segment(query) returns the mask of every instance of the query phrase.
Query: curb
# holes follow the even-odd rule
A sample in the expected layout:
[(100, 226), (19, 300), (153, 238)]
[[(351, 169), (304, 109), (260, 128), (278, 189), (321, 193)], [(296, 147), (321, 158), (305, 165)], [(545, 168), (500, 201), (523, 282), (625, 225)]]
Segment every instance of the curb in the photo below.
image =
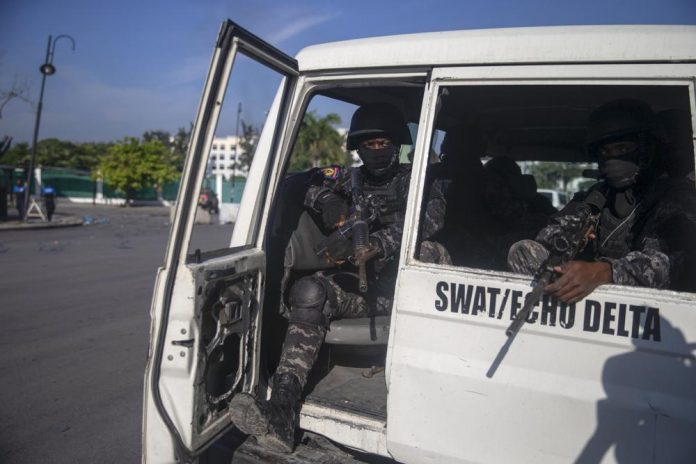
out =
[(71, 217), (63, 218), (50, 222), (29, 222), (27, 223), (16, 220), (14, 221), (0, 222), (0, 231), (13, 230), (21, 230), (40, 229), (82, 226), (83, 222), (82, 219)]

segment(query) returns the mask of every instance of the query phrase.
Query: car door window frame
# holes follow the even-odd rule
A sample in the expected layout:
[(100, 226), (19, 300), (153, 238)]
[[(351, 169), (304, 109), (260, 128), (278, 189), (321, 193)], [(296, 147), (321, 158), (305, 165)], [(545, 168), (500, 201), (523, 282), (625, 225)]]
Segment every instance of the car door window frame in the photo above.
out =
[[(165, 341), (168, 330), (169, 314), (173, 304), (176, 281), (181, 278), (181, 270), (187, 266), (187, 245), (190, 240), (196, 211), (195, 202), (200, 190), (205, 173), (207, 156), (210, 151), (221, 108), (236, 56), (239, 52), (284, 75), (281, 85), (283, 95), (272, 137), (268, 158), (273, 158), (280, 134), (279, 125), (287, 109), (288, 97), (292, 92), (299, 72), (295, 60), (270, 46), (254, 35), (228, 20), (222, 26), (213, 55), (196, 119), (184, 168), (170, 240), (165, 257), (166, 274), (158, 320), (153, 320), (153, 324), (158, 324), (158, 329), (152, 332), (157, 338), (151, 362), (153, 371), (148, 382), (152, 393), (152, 401), (173, 438), (176, 451), (180, 458), (197, 454), (197, 450), (188, 448), (164, 404), (160, 390), (161, 370)], [(240, 249), (230, 248), (227, 253), (236, 253)], [(196, 442), (191, 436), (191, 441), (195, 446)], [(264, 58), (259, 60), (254, 54)]]
[(302, 121), (311, 100), (320, 89), (343, 86), (363, 86), (367, 82), (372, 86), (387, 86), (406, 79), (419, 79), (427, 80), (427, 71), (408, 69), (403, 71), (393, 70), (385, 72), (350, 73), (325, 76), (299, 75), (287, 114), (285, 126), (282, 130), (282, 136), (278, 144), (277, 156), (273, 159), (270, 173), (265, 191), (274, 193), (267, 195), (263, 208), (264, 213), (260, 219), (259, 232), (256, 238), (256, 247), (262, 247), (265, 242), (268, 231), (268, 222), (272, 216), (271, 212), (274, 204), (275, 194), (287, 170), (295, 141), (298, 135)]
[[(415, 154), (406, 220), (405, 234), (401, 258), (402, 267), (417, 268), (429, 268), (436, 272), (444, 268), (462, 274), (469, 274), (493, 280), (502, 283), (508, 281), (528, 283), (529, 277), (514, 273), (450, 265), (439, 265), (420, 261), (415, 258), (419, 237), (419, 230), (422, 210), (425, 206), (422, 201), (429, 156), (441, 87), (454, 86), (507, 86), (556, 85), (560, 86), (575, 85), (593, 86), (604, 85), (636, 86), (643, 85), (685, 86), (688, 90), (690, 107), (692, 116), (696, 114), (696, 105), (694, 77), (696, 73), (696, 64), (617, 65), (613, 64), (556, 66), (550, 65), (530, 66), (433, 68), (428, 98), (421, 113), (421, 122)], [(594, 291), (607, 298), (614, 298), (629, 294), (659, 301), (696, 302), (696, 294), (692, 293), (615, 285), (606, 285)], [(696, 118), (692, 117), (692, 132), (696, 135)]]

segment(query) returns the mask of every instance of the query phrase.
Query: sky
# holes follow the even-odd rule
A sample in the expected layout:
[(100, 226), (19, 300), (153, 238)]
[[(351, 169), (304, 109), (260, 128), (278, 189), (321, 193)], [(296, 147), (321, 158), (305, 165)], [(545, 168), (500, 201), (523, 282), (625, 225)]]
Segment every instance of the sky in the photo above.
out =
[[(66, 34), (74, 38), (76, 45), (74, 52), (68, 39), (56, 41), (53, 64), (58, 72), (47, 78), (39, 139), (54, 137), (75, 142), (120, 140), (128, 136), (138, 137), (148, 130), (176, 131), (194, 120), (218, 30), (223, 20), (229, 18), (290, 55), (294, 55), (305, 46), (347, 39), (408, 33), (499, 27), (591, 24), (696, 24), (696, 0), (355, 0), (338, 2), (331, 0), (118, 0), (0, 0), (0, 93), (17, 88), (28, 88), (27, 96), (34, 104), (15, 98), (7, 103), (0, 114), (0, 136), (9, 135), (17, 142), (31, 142), (41, 82), (39, 68), (45, 58), (48, 36)], [(263, 120), (262, 98), (251, 71), (229, 90), (237, 92), (228, 108), (235, 108), (242, 102), (242, 119), (258, 126)], [(231, 136), (236, 130), (232, 122), (223, 126)]]

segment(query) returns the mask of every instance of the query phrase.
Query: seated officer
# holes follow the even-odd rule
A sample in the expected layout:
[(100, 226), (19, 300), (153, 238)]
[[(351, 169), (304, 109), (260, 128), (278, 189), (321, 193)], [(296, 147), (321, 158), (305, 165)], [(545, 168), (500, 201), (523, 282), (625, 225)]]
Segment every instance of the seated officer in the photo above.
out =
[[(360, 107), (353, 116), (347, 139), (347, 149), (357, 151), (363, 163), (362, 167), (335, 170), (309, 189), (304, 200), (305, 207), (319, 217), (325, 230), (334, 230), (344, 222), (355, 208), (352, 193), (354, 180), (358, 182), (364, 198), (369, 201), (367, 216), (375, 216), (370, 222), (366, 245), (377, 255), (367, 263), (367, 292), (361, 292), (356, 268), (350, 261), (354, 249), (351, 240), (343, 238), (329, 244), (326, 258), (335, 263), (335, 268), (301, 278), (294, 283), (289, 291), (290, 309), (289, 323), (278, 366), (271, 380), (272, 392), (269, 400), (242, 393), (234, 397), (230, 405), (234, 425), (244, 433), (256, 436), (260, 443), (276, 451), (291, 452), (294, 447), (294, 434), (301, 402), (301, 395), (324, 339), (327, 327), (332, 319), (363, 317), (390, 311), (397, 271), (410, 176), (410, 165), (399, 164), (400, 145), (411, 143), (411, 136), (401, 113), (396, 107), (385, 103), (375, 103)], [(426, 254), (428, 260), (439, 260), (435, 255), (445, 253), (444, 249), (425, 241), (421, 246), (421, 255)], [(426, 221), (438, 220), (436, 215), (427, 215)], [(436, 225), (427, 230), (438, 230)]]
[(47, 218), (50, 223), (55, 210), (55, 203), (56, 191), (52, 186), (48, 185), (42, 185), (42, 193), (47, 214)]
[[(510, 158), (502, 156), (489, 160), (485, 166), (491, 186), (489, 190), (497, 191), (497, 195), (502, 195), (506, 210), (505, 214), (512, 218), (517, 217), (522, 213), (549, 215), (557, 212), (549, 199), (537, 191), (537, 184), (533, 175), (527, 174), (522, 174), (522, 170), (516, 162)], [(487, 196), (491, 196), (493, 192), (487, 192)]]
[[(547, 293), (565, 302), (575, 302), (589, 295), (596, 287), (606, 283), (688, 291), (695, 291), (696, 251), (696, 194), (692, 184), (661, 176), (660, 165), (662, 131), (656, 126), (652, 110), (646, 103), (638, 100), (616, 100), (599, 107), (590, 115), (588, 131), (588, 151), (597, 159), (603, 180), (591, 189), (603, 198), (597, 229), (579, 257), (555, 269), (559, 277), (546, 288)], [(548, 259), (550, 246), (577, 218), (590, 210), (589, 204), (584, 202), (589, 192), (579, 194), (537, 234), (535, 241), (525, 240), (514, 244), (509, 250), (508, 265), (515, 272), (532, 274)]]
[(523, 175), (519, 166), (515, 161), (507, 157), (497, 157), (488, 161), (484, 168), (486, 175), (485, 191), (483, 200), (486, 210), (490, 212), (492, 227), (483, 244), (490, 252), (492, 256), (491, 269), (500, 270), (507, 270), (507, 257), (510, 246), (520, 240), (533, 238), (540, 229), (547, 225), (550, 214), (556, 211), (547, 199), (537, 200), (541, 195), (537, 193), (534, 177), (530, 175)]
[(486, 268), (492, 268), (493, 258), (488, 248), (481, 245), (492, 234), (492, 216), (485, 204), (484, 199), (486, 178), (481, 158), (486, 152), (486, 141), (478, 128), (470, 125), (458, 125), (448, 129), (441, 145), (441, 162), (430, 166), (429, 175), (433, 180), (431, 197), (436, 197), (438, 189), (442, 191), (442, 196), (445, 200), (444, 228), (438, 238), (448, 250), (455, 265)]

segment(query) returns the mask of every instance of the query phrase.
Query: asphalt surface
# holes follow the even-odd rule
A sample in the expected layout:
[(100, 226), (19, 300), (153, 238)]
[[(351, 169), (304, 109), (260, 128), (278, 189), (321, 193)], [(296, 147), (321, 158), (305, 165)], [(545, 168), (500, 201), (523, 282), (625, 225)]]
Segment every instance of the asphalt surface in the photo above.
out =
[(163, 262), (169, 228), (169, 207), (134, 207), (130, 208), (58, 204), (58, 212), (86, 219), (86, 226), (30, 230), (0, 230), (0, 463), (7, 463), (133, 463), (140, 462), (142, 389), (149, 325), (149, 309), (156, 269)]
[[(150, 323), (149, 312), (156, 270), (163, 262), (169, 230), (169, 207), (112, 207), (59, 203), (56, 216), (65, 220), (83, 220), (83, 226), (6, 230), (14, 226), (6, 221), (0, 231), (0, 464), (47, 463), (137, 463), (141, 461), (141, 430), (143, 383)], [(364, 462), (388, 462), (381, 458), (359, 456), (340, 449), (321, 437), (305, 434), (293, 455), (279, 455), (265, 451), (234, 429), (210, 448), (207, 464), (268, 462), (297, 464), (307, 462), (333, 463)], [(233, 225), (201, 225), (194, 229), (191, 250), (224, 247), (228, 242)]]

